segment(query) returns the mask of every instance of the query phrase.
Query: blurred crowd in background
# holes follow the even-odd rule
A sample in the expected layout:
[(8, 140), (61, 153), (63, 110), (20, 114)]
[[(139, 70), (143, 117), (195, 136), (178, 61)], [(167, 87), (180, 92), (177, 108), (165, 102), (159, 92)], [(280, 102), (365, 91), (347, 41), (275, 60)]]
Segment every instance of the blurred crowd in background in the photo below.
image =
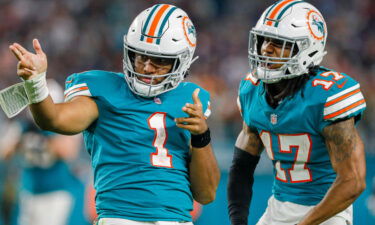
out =
[[(140, 0), (8, 0), (0, 0), (0, 90), (20, 81), (16, 74), (16, 60), (7, 47), (16, 41), (31, 50), (32, 38), (38, 38), (48, 58), (47, 77), (55, 79), (62, 87), (67, 76), (73, 73), (94, 69), (116, 71), (122, 71), (123, 45), (123, 37), (135, 16), (144, 9), (156, 3), (170, 3), (179, 6), (189, 14), (197, 30), (197, 45), (196, 54), (200, 57), (192, 66), (188, 80), (197, 83), (211, 92), (213, 113), (209, 121), (212, 132), (215, 151), (223, 173), (227, 170), (231, 159), (233, 145), (242, 125), (242, 121), (236, 105), (237, 89), (240, 81), (248, 71), (247, 47), (249, 31), (266, 7), (272, 4), (274, 0), (176, 0), (172, 1)], [(325, 18), (328, 28), (327, 54), (324, 59), (322, 65), (350, 75), (360, 82), (367, 104), (367, 109), (359, 128), (364, 141), (369, 164), (375, 156), (375, 97), (375, 35), (375, 0), (311, 0), (310, 2), (319, 9)], [(0, 161), (0, 192), (2, 196), (3, 216), (7, 222), (11, 220), (12, 205), (17, 197), (18, 178), (20, 174), (19, 160)], [(69, 164), (83, 185), (89, 186), (89, 163), (87, 153), (83, 150)], [(0, 137), (4, 137), (1, 133), (8, 131), (8, 125), (15, 121), (28, 120), (26, 112), (9, 121), (1, 111), (0, 116)], [(375, 171), (370, 169), (367, 174), (370, 182)], [(271, 172), (271, 166), (265, 163), (264, 172)], [(373, 188), (369, 181), (368, 190)], [(375, 200), (372, 206), (375, 214)], [(4, 146), (0, 145), (0, 153)], [(3, 144), (9, 140), (2, 140)], [(370, 209), (372, 203), (368, 203)]]

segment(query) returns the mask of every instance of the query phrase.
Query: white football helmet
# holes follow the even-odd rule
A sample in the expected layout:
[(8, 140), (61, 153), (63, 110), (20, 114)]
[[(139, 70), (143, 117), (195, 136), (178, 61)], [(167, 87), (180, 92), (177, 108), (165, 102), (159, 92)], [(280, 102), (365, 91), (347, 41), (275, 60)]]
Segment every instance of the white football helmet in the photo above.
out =
[[(128, 33), (124, 37), (124, 53), (123, 68), (126, 80), (131, 90), (136, 94), (145, 97), (152, 97), (173, 89), (177, 87), (179, 83), (183, 80), (188, 69), (195, 59), (193, 57), (196, 45), (196, 29), (186, 13), (181, 9), (169, 4), (157, 4), (143, 11), (135, 18), (130, 27)], [(167, 74), (161, 75), (148, 75), (135, 72), (135, 53), (151, 57), (155, 57), (168, 60), (174, 59), (172, 68)], [(166, 77), (160, 84), (151, 84), (156, 77)], [(150, 79), (151, 83), (141, 82), (140, 77), (144, 77)]]
[[(327, 28), (323, 17), (319, 11), (312, 5), (306, 2), (299, 0), (283, 0), (275, 3), (265, 10), (254, 28), (250, 31), (249, 46), (249, 57), (250, 67), (254, 76), (266, 83), (274, 83), (284, 79), (288, 79), (308, 73), (309, 68), (313, 66), (319, 65), (326, 53), (324, 50), (327, 36)], [(265, 39), (276, 40), (281, 48), (281, 53), (279, 57), (271, 57), (262, 55), (261, 51), (261, 47)], [(284, 51), (287, 45), (290, 49), (290, 53), (288, 57), (284, 57)], [(271, 69), (272, 65), (281, 64), (281, 67)]]

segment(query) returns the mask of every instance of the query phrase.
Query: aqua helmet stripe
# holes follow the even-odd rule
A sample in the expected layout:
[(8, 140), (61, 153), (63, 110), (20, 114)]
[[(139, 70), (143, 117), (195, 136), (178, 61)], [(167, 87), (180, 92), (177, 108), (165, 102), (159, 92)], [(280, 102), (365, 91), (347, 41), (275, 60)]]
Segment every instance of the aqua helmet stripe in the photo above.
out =
[(160, 38), (162, 34), (164, 28), (170, 16), (177, 8), (178, 7), (175, 7), (171, 8), (163, 20), (161, 25), (159, 29), (158, 36), (157, 36), (158, 38), (156, 42), (156, 44), (158, 44), (159, 46), (160, 42), (161, 38)]
[(141, 39), (139, 40), (144, 41), (145, 35), (143, 34), (146, 34), (146, 30), (150, 21), (156, 10), (160, 5), (161, 7), (161, 4), (156, 4), (158, 5), (155, 5), (148, 16), (148, 17), (143, 27), (141, 35)]

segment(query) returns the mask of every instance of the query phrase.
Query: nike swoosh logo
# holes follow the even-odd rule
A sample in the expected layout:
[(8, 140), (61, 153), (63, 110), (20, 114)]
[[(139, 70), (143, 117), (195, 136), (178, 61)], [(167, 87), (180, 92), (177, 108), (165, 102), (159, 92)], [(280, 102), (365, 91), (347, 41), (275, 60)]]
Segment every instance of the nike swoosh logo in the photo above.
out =
[(336, 83), (337, 87), (341, 89), (346, 83), (348, 80), (347, 78), (343, 83), (339, 84)]

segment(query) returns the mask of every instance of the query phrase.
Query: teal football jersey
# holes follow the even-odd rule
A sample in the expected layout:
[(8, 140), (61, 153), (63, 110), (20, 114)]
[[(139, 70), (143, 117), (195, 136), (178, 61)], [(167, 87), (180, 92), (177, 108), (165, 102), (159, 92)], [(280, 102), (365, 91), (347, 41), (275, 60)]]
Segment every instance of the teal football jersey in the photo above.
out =
[[(67, 164), (62, 160), (55, 157), (47, 148), (48, 144), (47, 143), (49, 138), (53, 138), (53, 136), (57, 134), (47, 131), (40, 130), (32, 121), (27, 120), (19, 122), (22, 132), (22, 134), (19, 145), (19, 151), (21, 151), (23, 156), (22, 165), (23, 163), (23, 169), (21, 179), (21, 188), (33, 194), (38, 194), (61, 190), (66, 190), (70, 183), (75, 180)], [(54, 179), (59, 176), (58, 180)]]
[[(72, 167), (69, 163), (61, 159), (56, 158), (47, 148), (49, 139), (56, 137), (56, 134), (52, 132), (42, 130), (35, 125), (35, 123), (29, 120), (25, 120), (20, 122), (22, 133), (18, 150), (23, 153), (23, 164), (20, 189), (34, 196), (36, 196), (57, 191), (63, 191), (69, 194), (69, 201), (73, 200), (70, 206), (69, 213), (65, 215), (66, 225), (77, 225), (88, 224), (85, 217), (84, 210), (84, 184), (79, 180)], [(33, 214), (24, 213), (32, 217)]]
[[(186, 103), (193, 103), (192, 94), (195, 89), (200, 87), (192, 83), (184, 82), (174, 89), (153, 98), (143, 98), (133, 93), (129, 88), (122, 73), (117, 73), (102, 71), (89, 71), (78, 74), (74, 74), (67, 78), (66, 84), (65, 99), (67, 101), (76, 96), (89, 96), (96, 102), (99, 112), (99, 117), (90, 127), (83, 132), (86, 148), (91, 156), (94, 175), (94, 185), (97, 192), (96, 197), (96, 207), (100, 218), (110, 217), (144, 221), (191, 221), (190, 212), (193, 200), (189, 180), (190, 140), (191, 136), (189, 131), (177, 127), (174, 118), (189, 116), (181, 110)], [(199, 95), (206, 116), (209, 116), (209, 93), (201, 88)]]
[(239, 102), (243, 119), (248, 126), (257, 130), (262, 141), (268, 156), (273, 161), (274, 169), (274, 176), (273, 193), (276, 199), (304, 205), (314, 205), (320, 202), (335, 179), (336, 175), (332, 167), (322, 131), (327, 126), (338, 120), (354, 117), (357, 122), (364, 111), (366, 104), (358, 83), (346, 74), (340, 73), (321, 67), (315, 76), (311, 76), (303, 88), (298, 91), (294, 96), (284, 99), (276, 108), (272, 108), (266, 101), (266, 93), (262, 82), (254, 78), (251, 74), (241, 81), (239, 92)]

